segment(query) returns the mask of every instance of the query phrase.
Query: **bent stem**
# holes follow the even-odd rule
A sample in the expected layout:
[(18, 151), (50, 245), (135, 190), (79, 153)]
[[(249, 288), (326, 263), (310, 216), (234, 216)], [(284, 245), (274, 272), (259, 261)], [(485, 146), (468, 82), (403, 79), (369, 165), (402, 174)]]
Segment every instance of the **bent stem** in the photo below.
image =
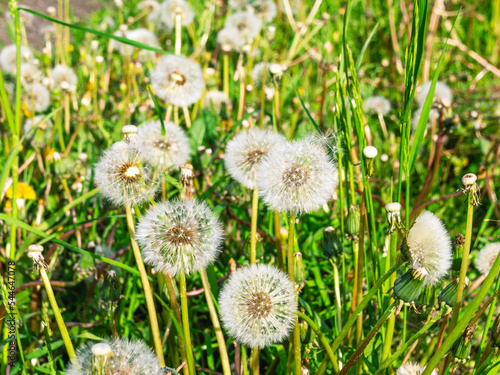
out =
[[(296, 214), (291, 212), (289, 219), (288, 238), (288, 272), (290, 280), (295, 284), (294, 265), (294, 256), (293, 258), (294, 250), (294, 240), (295, 228)], [(298, 318), (296, 315), (295, 319), (293, 331), (293, 345), (294, 367), (294, 375), (301, 375), (301, 368), (300, 333), (300, 329), (298, 323)]]
[[(332, 344), (331, 349), (335, 353), (338, 348), (357, 318), (357, 316), (364, 308), (369, 302), (388, 278), (402, 266), (402, 263), (399, 263), (394, 266), (390, 268), (388, 272), (381, 276), (377, 283), (373, 286), (365, 296), (361, 302), (357, 307), (346, 323), (343, 327), (339, 334)], [(316, 374), (317, 375), (322, 375), (324, 374), (328, 364), (328, 359), (324, 358)]]
[(65, 346), (69, 357), (72, 363), (76, 365), (76, 356), (75, 351), (70, 338), (62, 316), (60, 311), (52, 288), (47, 274), (45, 269), (41, 268), (39, 270), (51, 305), (55, 318)]
[(145, 297), (151, 328), (155, 349), (161, 367), (165, 367), (165, 362), (160, 332), (151, 287), (149, 283), (148, 276), (144, 265), (139, 247), (135, 239), (135, 230), (130, 203), (125, 205), (127, 224), (130, 237), (131, 245), (140, 275)]
[(194, 359), (190, 335), (189, 321), (188, 310), (187, 298), (186, 277), (184, 273), (181, 273), (180, 278), (180, 287), (181, 305), (182, 325), (184, 333), (186, 348), (188, 364), (189, 371), (191, 375), (196, 374), (194, 363)]
[[(200, 273), (201, 277), (205, 295), (209, 311), (213, 326), (215, 331), (216, 337), (218, 343), (222, 366), (224, 375), (231, 375), (230, 366), (226, 345), (217, 313), (212, 297), (211, 288), (205, 268), (201, 268)], [(257, 364), (258, 362), (258, 349), (253, 349), (257, 351)]]
[(258, 198), (259, 198), (257, 189), (253, 190), (252, 205), (251, 227), (250, 250), (250, 264), (256, 264), (256, 235), (257, 229), (258, 207)]

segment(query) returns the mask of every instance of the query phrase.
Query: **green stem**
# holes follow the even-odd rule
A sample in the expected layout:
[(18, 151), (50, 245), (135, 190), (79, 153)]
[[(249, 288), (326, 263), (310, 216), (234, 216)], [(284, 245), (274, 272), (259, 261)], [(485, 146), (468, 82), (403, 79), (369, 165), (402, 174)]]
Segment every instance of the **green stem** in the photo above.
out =
[(160, 332), (151, 287), (149, 283), (148, 276), (144, 265), (139, 247), (135, 239), (135, 227), (130, 205), (126, 203), (125, 207), (128, 229), (130, 237), (131, 245), (140, 275), (145, 297), (151, 328), (155, 349), (161, 367), (165, 367), (165, 362)]
[(227, 97), (229, 97), (229, 57), (228, 53), (223, 53), (223, 90)]
[(251, 361), (252, 375), (258, 375), (260, 371), (259, 366), (259, 349), (257, 348), (252, 348), (251, 353)]
[(368, 334), (365, 339), (358, 347), (351, 357), (342, 369), (338, 375), (343, 375), (347, 374), (351, 367), (355, 364), (357, 360), (382, 326), (383, 324), (394, 311), (396, 307), (396, 303), (393, 303), (386, 311)]
[(339, 284), (340, 286), (338, 268), (336, 263), (332, 262), (333, 266), (334, 274), (334, 278), (335, 300), (336, 316), (337, 324), (337, 328), (339, 332), (342, 328), (341, 308), (340, 289)]
[[(393, 338), (394, 331), (395, 325), (395, 315), (391, 315), (388, 322), (385, 338), (383, 346), (381, 358), (381, 362), (384, 363), (390, 355), (390, 351)], [(396, 249), (398, 236), (398, 232), (396, 231), (389, 236), (389, 248), (387, 254), (386, 266), (386, 270), (394, 264), (396, 260)], [(394, 284), (395, 278), (396, 280), (395, 274), (392, 274), (389, 283), (387, 283), (384, 289), (387, 294), (390, 288)]]
[(189, 371), (191, 375), (196, 374), (194, 360), (190, 335), (189, 321), (188, 310), (187, 298), (186, 277), (184, 273), (180, 273), (180, 288), (181, 304), (181, 308), (182, 322), (185, 340)]
[(75, 351), (70, 338), (63, 318), (60, 311), (46, 271), (42, 268), (40, 268), (40, 275), (43, 281), (55, 318), (61, 335), (69, 357), (72, 363), (76, 365), (76, 356)]
[(283, 251), (281, 233), (280, 218), (280, 214), (278, 211), (274, 211), (273, 215), (274, 219), (273, 221), (275, 240), (275, 245), (277, 250), (278, 264), (279, 268), (284, 272), (285, 272), (285, 256)]
[[(289, 277), (292, 282), (295, 282), (294, 267), (293, 258), (294, 252), (294, 244), (296, 213), (291, 213), (289, 218), (288, 239), (288, 271)], [(301, 363), (300, 330), (298, 323), (298, 318), (296, 316), (293, 331), (293, 345), (294, 367), (294, 375), (301, 375)]]
[[(216, 309), (212, 297), (211, 287), (209, 281), (206, 269), (202, 268), (200, 271), (201, 278), (208, 307), (210, 315), (214, 328), (219, 348), (222, 366), (224, 375), (231, 375), (230, 365), (226, 346), (223, 333), (221, 328)], [(258, 349), (253, 349), (257, 351), (257, 362), (258, 360)], [(254, 375), (256, 374), (254, 371)]]
[[(386, 272), (370, 290), (365, 296), (354, 312), (349, 318), (343, 327), (341, 331), (337, 337), (332, 344), (331, 348), (334, 353), (339, 347), (342, 341), (356, 320), (358, 315), (364, 308), (368, 304), (372, 297), (376, 294), (377, 290), (381, 287), (388, 278), (401, 267), (402, 263), (398, 263)], [(327, 367), (328, 362), (326, 358), (324, 358), (316, 374), (317, 375), (323, 375)]]
[(182, 18), (180, 14), (176, 14), (175, 17), (175, 55), (180, 55), (181, 53), (181, 22)]
[(257, 189), (253, 190), (252, 205), (251, 227), (250, 250), (250, 264), (256, 264), (256, 234), (257, 230), (258, 208), (258, 202), (259, 198)]
[(467, 325), (473, 318), (475, 313), (478, 309), (484, 297), (485, 297), (489, 290), (500, 269), (500, 257), (497, 257), (491, 269), (476, 296), (469, 304), (465, 310), (461, 318), (457, 323), (454, 329), (450, 332), (448, 336), (441, 346), (430, 360), (425, 370), (421, 375), (430, 375), (444, 356), (450, 349), (453, 344), (460, 336)]
[(298, 316), (302, 319), (307, 322), (310, 327), (315, 331), (326, 352), (327, 352), (327, 356), (332, 364), (334, 368), (335, 373), (338, 373), (340, 371), (338, 363), (334, 353), (331, 348), (327, 340), (321, 331), (320, 327), (310, 318), (306, 315), (299, 311)]

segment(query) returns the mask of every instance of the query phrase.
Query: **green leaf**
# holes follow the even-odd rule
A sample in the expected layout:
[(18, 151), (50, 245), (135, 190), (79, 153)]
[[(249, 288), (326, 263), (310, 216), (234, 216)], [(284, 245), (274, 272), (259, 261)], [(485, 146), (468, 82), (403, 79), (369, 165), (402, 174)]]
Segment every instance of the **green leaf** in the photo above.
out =
[(360, 68), (364, 55), (374, 35), (378, 28), (379, 24), (378, 21), (377, 23), (372, 30), (364, 44), (356, 61), (355, 68), (357, 70)]
[(141, 49), (154, 51), (159, 53), (166, 54), (167, 51), (154, 47), (132, 40), (122, 37), (111, 34), (106, 33), (101, 31), (89, 28), (79, 25), (65, 22), (60, 20), (35, 11), (27, 8), (20, 7), (17, 9), (22, 10), (49, 21), (69, 27), (76, 30), (82, 31), (110, 39), (113, 39), (118, 41)]
[(312, 117), (311, 113), (309, 111), (306, 107), (296, 88), (297, 87), (294, 87), (294, 91), (300, 102), (302, 107), (306, 113), (310, 121), (319, 135), (323, 136), (323, 132), (321, 130), (319, 126), (316, 122)]
[(148, 84), (147, 89), (155, 106), (156, 111), (161, 124), (161, 133), (163, 137), (164, 137), (166, 133), (165, 129), (165, 125), (163, 119), (163, 115), (160, 107), (156, 97), (154, 94), (150, 85), (149, 86)]

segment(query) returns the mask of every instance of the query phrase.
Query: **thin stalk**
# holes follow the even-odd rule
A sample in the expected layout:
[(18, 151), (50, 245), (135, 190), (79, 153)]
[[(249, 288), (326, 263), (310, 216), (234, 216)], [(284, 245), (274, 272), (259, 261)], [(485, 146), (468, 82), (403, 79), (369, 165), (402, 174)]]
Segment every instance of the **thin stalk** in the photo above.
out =
[(338, 267), (336, 263), (332, 262), (334, 273), (334, 280), (335, 302), (336, 313), (337, 327), (339, 333), (342, 328), (341, 307), (340, 291), (340, 287)]
[(126, 203), (125, 207), (128, 229), (130, 237), (131, 245), (137, 265), (140, 274), (147, 306), (155, 349), (161, 367), (165, 367), (165, 362), (162, 343), (158, 323), (151, 287), (149, 283), (148, 276), (144, 265), (139, 247), (135, 239), (135, 227), (130, 205)]
[[(389, 358), (394, 331), (395, 325), (395, 315), (391, 315), (388, 321), (386, 333), (381, 356), (381, 362), (383, 363)], [(396, 231), (389, 236), (389, 248), (387, 254), (386, 266), (386, 270), (395, 264), (396, 258), (396, 251), (398, 236), (398, 232)], [(386, 294), (390, 288), (394, 284), (396, 277), (395, 273), (390, 277), (390, 282), (386, 285), (385, 290)]]
[[(291, 281), (295, 283), (294, 266), (294, 256), (293, 258), (294, 250), (295, 225), (296, 217), (296, 213), (291, 213), (289, 218), (288, 239), (288, 273)], [(295, 317), (293, 332), (293, 345), (294, 367), (294, 375), (301, 375), (301, 358), (300, 335), (300, 329), (298, 323), (298, 317)]]
[(63, 104), (64, 106), (64, 129), (66, 134), (70, 134), (70, 97), (68, 92), (64, 92)]
[(229, 57), (228, 53), (223, 53), (223, 90), (227, 97), (229, 97)]
[[(338, 335), (332, 344), (331, 348), (334, 353), (339, 347), (341, 343), (356, 320), (358, 315), (364, 308), (368, 304), (372, 297), (376, 294), (377, 290), (381, 287), (388, 278), (401, 267), (402, 263), (398, 263), (386, 272), (369, 291), (365, 296), (354, 312), (349, 318)], [(316, 374), (317, 375), (323, 375), (327, 367), (328, 361), (326, 357), (322, 362)]]
[(250, 264), (256, 264), (256, 234), (257, 230), (258, 208), (258, 200), (259, 198), (258, 193), (258, 189), (253, 190), (252, 203), (251, 226), (250, 250)]
[(40, 268), (39, 271), (45, 287), (54, 315), (67, 352), (70, 359), (73, 364), (76, 364), (76, 354), (69, 335), (63, 318), (60, 311), (46, 271), (44, 268)]
[(186, 128), (189, 129), (191, 128), (191, 120), (188, 108), (186, 107), (182, 107), (182, 108), (184, 115), (184, 119), (186, 124)]
[[(217, 313), (212, 297), (211, 288), (206, 271), (203, 267), (200, 271), (201, 277), (207, 304), (212, 322), (215, 332), (219, 348), (222, 366), (224, 375), (231, 375), (230, 366), (227, 350), (224, 337), (218, 317)], [(258, 362), (258, 349), (254, 349), (257, 353), (257, 364)]]
[(177, 13), (175, 16), (175, 55), (180, 55), (181, 53), (181, 29), (182, 25), (181, 24), (182, 18), (181, 14)]
[(186, 348), (189, 371), (191, 375), (196, 374), (194, 363), (194, 359), (190, 335), (189, 321), (188, 310), (187, 297), (186, 278), (184, 273), (180, 273), (180, 286), (181, 306), (182, 324), (184, 333)]
[(245, 96), (246, 76), (244, 68), (241, 68), (241, 72), (240, 77), (239, 76), (240, 81), (239, 104), (238, 105), (237, 120), (240, 120), (243, 116), (243, 114), (245, 106)]
[(334, 368), (335, 373), (338, 373), (340, 371), (338, 363), (334, 353), (331, 349), (330, 345), (321, 331), (320, 327), (310, 318), (306, 315), (299, 311), (297, 314), (302, 319), (308, 323), (308, 324), (316, 333), (324, 347), (328, 357)]
[(280, 214), (278, 211), (274, 211), (273, 215), (274, 217), (274, 226), (275, 244), (277, 251), (278, 262), (279, 268), (283, 271), (285, 271), (285, 266), (284, 262), (285, 258), (282, 245), (281, 231), (280, 220)]
[[(362, 192), (362, 202), (360, 220), (359, 245), (358, 252), (357, 275), (357, 279), (356, 306), (360, 304), (362, 300), (363, 288), (363, 279), (364, 257), (364, 240), (365, 230), (366, 208), (366, 200), (364, 192), (364, 188)], [(363, 314), (361, 311), (357, 317), (356, 326), (356, 342), (357, 346), (361, 345), (362, 340), (363, 336)], [(361, 362), (358, 362), (358, 367), (357, 372), (359, 375), (361, 368)]]
[(251, 363), (252, 375), (258, 375), (260, 371), (259, 366), (259, 349), (257, 348), (252, 348), (251, 353)]
[(393, 303), (385, 312), (366, 337), (356, 350), (340, 372), (339, 375), (343, 375), (347, 374), (351, 367), (355, 364), (357, 360), (361, 355), (367, 346), (371, 341), (380, 329), (384, 323), (394, 311), (396, 308), (396, 303)]

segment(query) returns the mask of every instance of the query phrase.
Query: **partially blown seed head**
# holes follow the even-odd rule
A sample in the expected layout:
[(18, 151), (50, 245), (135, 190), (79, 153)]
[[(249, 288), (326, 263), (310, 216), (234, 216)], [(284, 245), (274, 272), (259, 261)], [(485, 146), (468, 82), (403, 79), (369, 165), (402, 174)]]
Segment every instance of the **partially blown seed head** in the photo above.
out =
[(192, 23), (194, 18), (194, 12), (191, 6), (187, 1), (183, 0), (167, 0), (160, 5), (160, 18), (163, 23), (170, 29), (175, 27), (175, 20), (177, 15), (179, 15), (181, 19), (181, 25), (186, 26)]
[(62, 65), (58, 64), (53, 69), (51, 73), (51, 81), (52, 87), (56, 87), (70, 91), (75, 91), (78, 80), (77, 76), (73, 70), (73, 69), (67, 66)]
[[(397, 375), (421, 375), (425, 369), (425, 368), (415, 363), (408, 362), (408, 363), (400, 367), (397, 371)], [(437, 375), (437, 373), (435, 370), (430, 374), (433, 375)]]
[(425, 211), (416, 219), (415, 223), (408, 233), (406, 240), (406, 244), (408, 247), (411, 268), (424, 280), (424, 285), (433, 285), (446, 275), (452, 264), (452, 258), (451, 241), (449, 235), (440, 219), (429, 211)]
[[(88, 342), (78, 349), (76, 362), (68, 365), (66, 372), (67, 375), (90, 375), (95, 373), (93, 371), (98, 361), (101, 369), (104, 369), (104, 374), (129, 375), (157, 375), (160, 369), (158, 358), (154, 354), (142, 341), (134, 341), (126, 339), (118, 338), (108, 340), (102, 343), (96, 344), (93, 342)], [(101, 361), (99, 357), (103, 357)]]
[(103, 153), (95, 167), (95, 178), (96, 184), (101, 190), (101, 195), (117, 206), (128, 204), (132, 205), (139, 204), (149, 199), (154, 193), (158, 186), (157, 180), (153, 180), (152, 175), (147, 167), (140, 162), (139, 155), (139, 150), (134, 146), (121, 141), (119, 143)]
[(274, 148), (263, 160), (257, 168), (257, 184), (265, 203), (270, 206), (273, 210), (299, 213), (317, 210), (331, 198), (334, 190), (338, 185), (338, 171), (322, 144), (316, 138), (310, 137), (303, 140), (281, 143)]
[(491, 243), (485, 246), (478, 254), (475, 259), (475, 266), (482, 274), (487, 275), (491, 269), (500, 252), (500, 242), (495, 243)]
[[(26, 137), (34, 148), (39, 148), (43, 147), (47, 144), (51, 137), (53, 123), (50, 119), (43, 121), (45, 115), (39, 115), (32, 118), (27, 118), (24, 123), (23, 126), (24, 133), (28, 135)], [(33, 127), (38, 125), (38, 127), (33, 131), (27, 134)]]
[(171, 122), (165, 123), (165, 136), (162, 136), (161, 128), (161, 124), (159, 120), (148, 122), (139, 127), (137, 134), (137, 147), (140, 151), (141, 159), (162, 172), (172, 167), (177, 168), (184, 164), (188, 161), (190, 153), (190, 147), (188, 137), (182, 129)]
[[(0, 53), (0, 67), (4, 73), (9, 73), (15, 76), (16, 72), (17, 50), (15, 44), (11, 44), (2, 49)], [(31, 52), (26, 46), (21, 46), (21, 62), (30, 61), (33, 57)]]
[(286, 274), (271, 265), (259, 264), (238, 270), (232, 274), (228, 282), (224, 285), (219, 298), (220, 312), (223, 325), (238, 342), (253, 348), (262, 348), (268, 345), (281, 342), (289, 335), (294, 323), (297, 308), (296, 289)]
[(30, 85), (24, 86), (27, 94), (26, 103), (28, 109), (33, 109), (37, 112), (43, 112), (49, 107), (50, 103), (50, 94), (46, 87), (39, 83), (35, 83)]
[(183, 56), (165, 55), (159, 62), (151, 74), (152, 81), (151, 85), (158, 97), (169, 103), (179, 107), (186, 107), (198, 101), (202, 95), (205, 85), (201, 67), (196, 63)]
[[(452, 96), (451, 89), (447, 85), (440, 81), (437, 81), (434, 94), (433, 101), (440, 103), (444, 100), (450, 103), (452, 102)], [(428, 81), (421, 85), (421, 86), (418, 90), (416, 99), (421, 108), (422, 108), (429, 93), (432, 82)]]
[[(120, 36), (124, 35), (126, 38), (149, 46), (154, 47), (158, 47), (158, 41), (156, 35), (148, 29), (141, 28), (133, 30), (128, 30), (123, 33), (120, 31), (118, 35)], [(133, 54), (136, 48), (126, 44), (115, 41), (114, 40), (112, 45), (116, 47), (122, 56), (131, 55)], [(138, 57), (142, 60), (149, 60), (154, 56), (155, 52), (149, 50), (139, 49)]]
[(236, 12), (230, 15), (227, 19), (224, 27), (231, 28), (238, 30), (242, 38), (248, 43), (252, 42), (259, 32), (261, 28), (262, 24), (261, 20), (253, 13), (245, 11), (241, 12)]
[(224, 106), (227, 108), (231, 108), (232, 104), (231, 100), (224, 92), (216, 90), (212, 90), (207, 92), (206, 92), (203, 103), (204, 108), (214, 109), (218, 111)]
[(217, 42), (221, 47), (224, 52), (237, 51), (241, 51), (245, 44), (245, 40), (237, 29), (233, 27), (228, 27), (226, 26), (219, 31), (217, 35)]
[(163, 202), (155, 206), (143, 216), (137, 227), (136, 238), (141, 247), (145, 263), (149, 264), (157, 271), (174, 276), (179, 273), (189, 274), (206, 267), (214, 261), (219, 253), (223, 237), (222, 226), (219, 220), (206, 203), (190, 200), (186, 201), (176, 200)]
[(384, 115), (384, 116), (388, 114), (389, 113), (391, 109), (391, 105), (390, 101), (385, 98), (381, 96), (373, 96), (375, 97), (370, 97), (365, 100), (364, 103), (364, 108), (377, 114)]
[(235, 136), (228, 144), (226, 148), (225, 163), (227, 170), (233, 178), (249, 189), (257, 189), (257, 167), (270, 152), (281, 143), (286, 143), (285, 138), (278, 134), (273, 132), (256, 128), (251, 128), (250, 130), (242, 132)]

